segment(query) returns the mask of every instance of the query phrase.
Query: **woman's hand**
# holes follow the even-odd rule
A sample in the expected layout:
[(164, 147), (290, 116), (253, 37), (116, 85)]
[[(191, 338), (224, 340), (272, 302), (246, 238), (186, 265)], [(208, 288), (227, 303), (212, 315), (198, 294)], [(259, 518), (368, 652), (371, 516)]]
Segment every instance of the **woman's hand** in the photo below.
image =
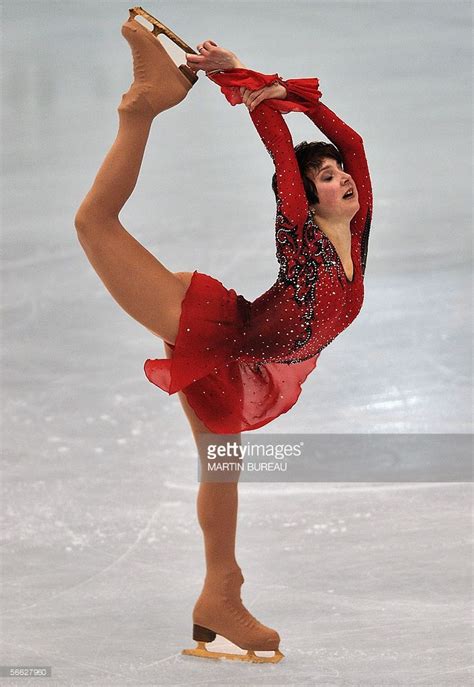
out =
[(224, 70), (238, 68), (244, 68), (244, 66), (238, 59), (234, 53), (219, 46), (213, 40), (207, 40), (197, 45), (200, 55), (186, 54), (187, 66), (196, 73), (200, 70), (207, 72), (215, 70)]
[(275, 83), (254, 91), (241, 87), (240, 90), (243, 102), (251, 112), (262, 102), (267, 99), (286, 99), (287, 91), (283, 85), (279, 83)]

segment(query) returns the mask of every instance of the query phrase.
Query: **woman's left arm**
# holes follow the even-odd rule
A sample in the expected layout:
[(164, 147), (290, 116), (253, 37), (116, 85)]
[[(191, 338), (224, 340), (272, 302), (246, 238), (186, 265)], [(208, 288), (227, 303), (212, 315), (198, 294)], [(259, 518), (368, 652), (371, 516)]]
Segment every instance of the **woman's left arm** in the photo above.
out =
[(339, 149), (343, 159), (345, 171), (351, 175), (355, 182), (358, 191), (360, 208), (352, 223), (352, 228), (356, 233), (363, 230), (368, 216), (372, 216), (373, 199), (371, 181), (362, 137), (342, 120), (323, 103), (319, 101), (313, 108), (309, 109), (305, 113), (328, 139)]

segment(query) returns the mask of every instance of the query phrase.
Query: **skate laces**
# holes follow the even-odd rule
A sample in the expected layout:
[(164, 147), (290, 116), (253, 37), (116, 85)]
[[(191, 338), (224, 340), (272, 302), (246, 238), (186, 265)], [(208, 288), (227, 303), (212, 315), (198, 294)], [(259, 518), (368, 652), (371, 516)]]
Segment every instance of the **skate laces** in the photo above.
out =
[(243, 604), (241, 598), (239, 598), (240, 607), (232, 600), (224, 597), (224, 604), (223, 604), (233, 617), (242, 625), (247, 628), (253, 627), (255, 629), (268, 629), (253, 616)]
[[(240, 589), (244, 582), (245, 581), (241, 571), (230, 574), (224, 581), (223, 604), (233, 617), (241, 624), (247, 628), (253, 627), (255, 629), (268, 629), (264, 625), (257, 620), (248, 610), (244, 605), (240, 593)], [(239, 582), (240, 584), (238, 592), (234, 592), (230, 587), (235, 587), (235, 583), (232, 582), (235, 575), (239, 575)]]

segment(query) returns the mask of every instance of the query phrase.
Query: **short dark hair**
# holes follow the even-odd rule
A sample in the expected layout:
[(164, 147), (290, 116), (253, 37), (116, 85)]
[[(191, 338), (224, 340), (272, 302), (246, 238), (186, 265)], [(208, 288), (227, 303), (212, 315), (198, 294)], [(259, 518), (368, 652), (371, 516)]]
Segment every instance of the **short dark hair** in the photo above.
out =
[[(306, 195), (309, 204), (314, 204), (319, 202), (315, 184), (310, 180), (306, 174), (309, 168), (314, 168), (319, 169), (324, 158), (332, 158), (343, 167), (343, 160), (339, 151), (333, 144), (322, 142), (310, 142), (304, 141), (294, 147), (294, 150), (303, 182)], [(272, 188), (277, 198), (277, 191), (276, 172), (272, 178)]]

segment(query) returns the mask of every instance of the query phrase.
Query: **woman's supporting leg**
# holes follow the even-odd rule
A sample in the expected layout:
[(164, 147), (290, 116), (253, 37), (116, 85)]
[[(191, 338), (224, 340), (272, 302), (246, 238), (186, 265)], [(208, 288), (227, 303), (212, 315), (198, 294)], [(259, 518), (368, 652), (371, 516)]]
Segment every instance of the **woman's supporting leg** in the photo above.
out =
[(203, 482), (200, 483), (197, 499), (197, 510), (198, 520), (204, 536), (206, 567), (206, 584), (218, 584), (224, 575), (236, 573), (240, 573), (240, 568), (237, 563), (235, 554), (238, 504), (238, 482), (222, 483)]
[(98, 172), (93, 184), (76, 214), (75, 223), (79, 240), (90, 262), (113, 297), (131, 316), (155, 334), (173, 343), (176, 338), (182, 301), (186, 290), (180, 280), (129, 234), (118, 219), (119, 213), (135, 188), (151, 126), (154, 118), (158, 113), (180, 102), (188, 92), (190, 84), (172, 61), (157, 39), (145, 34), (147, 30), (136, 22), (127, 22), (122, 29), (123, 35), (131, 45), (134, 65), (134, 80), (128, 92), (124, 94), (118, 108), (119, 126), (117, 137)]
[[(201, 481), (197, 498), (197, 510), (199, 523), (203, 532), (206, 564), (206, 576), (202, 590), (193, 610), (193, 623), (198, 624), (226, 637), (243, 648), (251, 648), (255, 650), (274, 650), (278, 648), (280, 639), (276, 631), (260, 623), (244, 606), (240, 594), (241, 586), (245, 581), (235, 556), (238, 503), (238, 471), (235, 482), (219, 483)], [(225, 442), (229, 436), (214, 435), (196, 415), (187, 400), (183, 391), (178, 393), (183, 409), (191, 427), (196, 443), (200, 459), (204, 465), (206, 444), (210, 442), (215, 443)], [(180, 273), (179, 276), (187, 286), (192, 273)], [(165, 351), (168, 358), (172, 358), (172, 349), (165, 343)], [(241, 434), (232, 435), (232, 441), (241, 442)]]
[[(218, 584), (225, 574), (234, 577), (240, 589), (240, 582), (241, 570), (236, 560), (235, 553), (238, 504), (238, 473), (235, 473), (237, 479), (232, 482), (200, 482), (197, 498), (197, 510), (198, 520), (203, 533), (204, 540), (206, 567), (206, 584)], [(183, 391), (177, 393), (195, 439), (200, 460), (204, 466), (205, 454), (203, 435), (207, 436), (211, 442), (220, 443), (220, 435), (214, 435), (197, 416), (189, 404)], [(176, 273), (187, 289), (192, 273)], [(165, 353), (168, 358), (172, 358), (172, 349), (164, 342)], [(232, 440), (240, 445), (241, 434), (232, 435)]]

